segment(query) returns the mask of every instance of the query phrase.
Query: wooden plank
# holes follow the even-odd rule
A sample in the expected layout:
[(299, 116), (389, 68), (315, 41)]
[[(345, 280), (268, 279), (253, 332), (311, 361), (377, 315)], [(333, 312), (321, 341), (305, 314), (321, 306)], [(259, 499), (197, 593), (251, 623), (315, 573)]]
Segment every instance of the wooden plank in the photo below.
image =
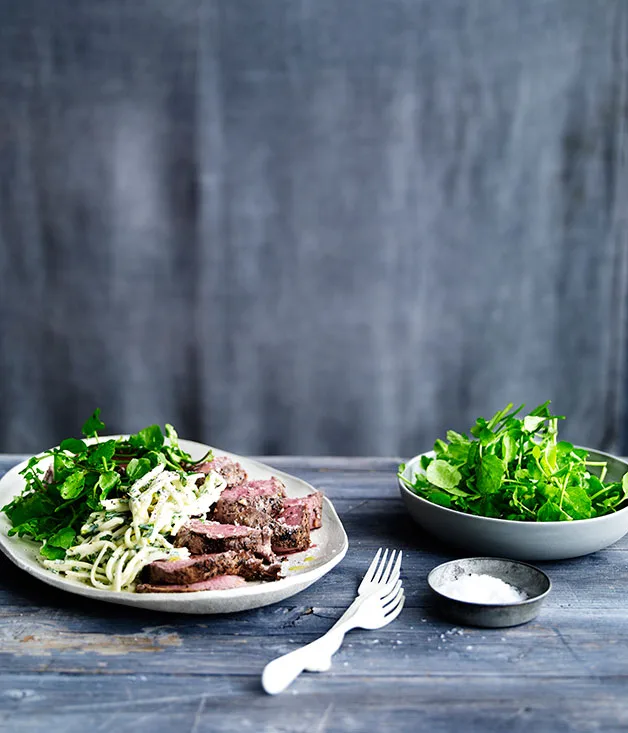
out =
[[(239, 615), (225, 620), (213, 617), (164, 619), (147, 614), (134, 618), (111, 619), (95, 616), (88, 620), (79, 615), (36, 613), (3, 617), (0, 632), (0, 673), (60, 672), (71, 674), (88, 672), (118, 674), (143, 671), (168, 674), (203, 675), (241, 674), (242, 669), (259, 672), (267, 661), (309, 641), (325, 631), (340, 614), (340, 609), (309, 608), (274, 609), (238, 624)], [(618, 612), (599, 614), (594, 623), (569, 609), (549, 612), (528, 625), (505, 630), (462, 628), (432, 615), (423, 609), (407, 609), (395, 624), (374, 632), (356, 630), (349, 635), (335, 661), (333, 677), (359, 673), (386, 676), (416, 675), (418, 662), (423, 674), (475, 674), (498, 673), (513, 676), (546, 675), (614, 677), (628, 674), (628, 618)]]
[(84, 733), (87, 720), (90, 730), (100, 731), (170, 733), (174, 730), (214, 733), (242, 730), (265, 731), (409, 731), (482, 733), (513, 732), (625, 731), (628, 724), (628, 705), (625, 694), (626, 678), (606, 680), (559, 677), (510, 678), (493, 674), (473, 677), (459, 675), (430, 677), (418, 671), (415, 677), (368, 678), (361, 675), (340, 680), (326, 675), (304, 675), (283, 695), (273, 698), (262, 694), (258, 678), (243, 674), (238, 677), (218, 677), (207, 680), (202, 677), (157, 677), (141, 674), (117, 678), (44, 675), (21, 676), (17, 679), (0, 677), (0, 687), (4, 687), (0, 716), (1, 733), (22, 733), (45, 730), (49, 733)]

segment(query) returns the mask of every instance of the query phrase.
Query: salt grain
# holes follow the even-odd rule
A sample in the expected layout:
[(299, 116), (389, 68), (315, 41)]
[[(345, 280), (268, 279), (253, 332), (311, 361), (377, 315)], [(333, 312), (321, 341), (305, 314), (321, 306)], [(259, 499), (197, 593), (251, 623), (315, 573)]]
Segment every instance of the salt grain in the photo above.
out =
[(490, 575), (470, 573), (461, 576), (454, 580), (446, 582), (438, 588), (439, 592), (453, 599), (470, 602), (490, 604), (515, 603), (527, 599), (526, 593), (496, 577)]

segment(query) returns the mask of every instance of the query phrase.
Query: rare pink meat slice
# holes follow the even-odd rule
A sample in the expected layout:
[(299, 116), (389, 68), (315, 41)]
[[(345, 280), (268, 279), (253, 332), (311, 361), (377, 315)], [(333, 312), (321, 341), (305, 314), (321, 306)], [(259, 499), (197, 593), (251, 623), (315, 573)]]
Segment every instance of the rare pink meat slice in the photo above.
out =
[(287, 507), (301, 505), (305, 507), (309, 511), (310, 521), (310, 529), (316, 529), (321, 527), (322, 523), (322, 513), (323, 495), (319, 490), (303, 497), (285, 499), (284, 506)]
[(195, 466), (194, 470), (204, 473), (208, 473), (211, 471), (215, 471), (221, 474), (226, 481), (228, 488), (238, 485), (246, 481), (247, 477), (246, 472), (240, 464), (225, 456), (217, 456), (211, 461), (204, 462)]
[(273, 477), (267, 480), (252, 480), (235, 487), (223, 491), (214, 509), (212, 518), (220, 523), (231, 524), (242, 524), (254, 527), (264, 527), (269, 525), (270, 518), (277, 517), (282, 510), (285, 494), (284, 484), (278, 479)]
[(273, 498), (279, 498), (281, 499), (285, 497), (285, 487), (282, 481), (275, 477), (269, 479), (261, 480), (248, 480), (237, 486), (229, 489), (223, 492), (222, 496), (229, 499), (238, 500), (244, 498), (256, 498), (260, 499)]
[(302, 504), (285, 506), (278, 519), (273, 521), (273, 534), (271, 543), (273, 551), (277, 553), (288, 553), (302, 551), (308, 549), (310, 545), (310, 513), (308, 508)]
[(245, 551), (229, 551), (219, 553), (191, 556), (187, 559), (175, 560), (159, 560), (149, 564), (143, 570), (143, 580), (149, 584), (186, 585), (222, 575), (238, 575), (248, 580), (276, 580), (279, 576), (281, 567), (279, 563), (270, 563)]
[(246, 585), (246, 581), (242, 577), (231, 575), (220, 575), (209, 579), (190, 584), (176, 585), (160, 585), (156, 584), (142, 583), (136, 586), (136, 592), (141, 593), (163, 593), (192, 592), (214, 590), (226, 590), (240, 587)]
[(269, 561), (274, 559), (271, 547), (271, 531), (268, 527), (256, 528), (242, 525), (226, 524), (196, 520), (191, 520), (179, 529), (174, 541), (175, 547), (187, 547), (192, 555), (201, 555), (236, 550), (248, 551)]

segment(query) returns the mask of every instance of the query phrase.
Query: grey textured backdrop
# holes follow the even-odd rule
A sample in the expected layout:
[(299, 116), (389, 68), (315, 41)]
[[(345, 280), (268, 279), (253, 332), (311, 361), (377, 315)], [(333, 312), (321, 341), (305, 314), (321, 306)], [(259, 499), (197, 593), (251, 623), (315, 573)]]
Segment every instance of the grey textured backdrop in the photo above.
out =
[(581, 443), (620, 451), (623, 445), (628, 242), (628, 3), (619, 0), (155, 0), (0, 0), (0, 451), (36, 450), (74, 432), (97, 404), (112, 431), (133, 430), (151, 422), (173, 422), (185, 436), (248, 453), (412, 454), (426, 448), (448, 427), (461, 428), (510, 401), (539, 402), (549, 397), (569, 417), (564, 434)]

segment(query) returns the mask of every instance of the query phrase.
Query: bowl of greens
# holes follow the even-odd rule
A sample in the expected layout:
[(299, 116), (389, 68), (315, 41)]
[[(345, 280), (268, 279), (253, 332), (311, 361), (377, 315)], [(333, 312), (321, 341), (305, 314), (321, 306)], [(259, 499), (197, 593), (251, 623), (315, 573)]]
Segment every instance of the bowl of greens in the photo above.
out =
[(478, 418), (468, 435), (448, 430), (446, 440), (437, 440), (433, 451), (418, 455), (399, 467), (398, 478), (402, 498), (411, 516), (422, 528), (440, 539), (475, 553), (524, 560), (557, 560), (586, 555), (611, 545), (628, 532), (628, 463), (607, 453), (577, 446), (558, 439), (558, 421), (564, 418), (552, 415), (547, 401), (524, 416), (523, 405), (516, 409), (509, 405), (489, 419)]

